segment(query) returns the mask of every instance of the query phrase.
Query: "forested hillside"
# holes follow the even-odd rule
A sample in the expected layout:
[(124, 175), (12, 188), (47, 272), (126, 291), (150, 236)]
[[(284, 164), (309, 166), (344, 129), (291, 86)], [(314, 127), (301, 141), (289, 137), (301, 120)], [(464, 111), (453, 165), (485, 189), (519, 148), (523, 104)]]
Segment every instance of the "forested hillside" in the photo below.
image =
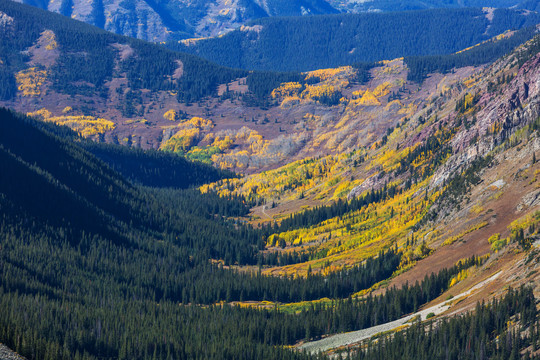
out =
[(537, 32), (537, 26), (526, 27), (512, 33), (504, 34), (496, 38), (488, 40), (484, 42), (460, 52), (444, 55), (410, 56), (404, 59), (409, 69), (407, 79), (415, 82), (422, 83), (429, 74), (438, 73), (446, 74), (454, 69), (469, 66), (476, 66), (486, 64), (494, 61), (504, 55), (509, 53), (521, 44), (534, 37)]
[[(101, 143), (169, 152), (223, 169), (244, 173), (269, 169), (311, 156), (341, 155), (359, 147), (371, 146), (391, 128), (429, 102), (439, 86), (445, 87), (472, 71), (468, 66), (478, 67), (493, 61), (535, 35), (535, 26), (506, 32), (455, 54), (426, 56), (412, 56), (391, 61), (355, 63), (351, 66), (317, 70), (307, 73), (236, 70), (219, 66), (194, 56), (165, 49), (157, 45), (108, 33), (92, 26), (25, 5), (2, 1), (0, 9), (4, 14), (6, 30), (0, 34), (2, 48), (0, 70), (0, 104), (31, 115), (43, 121), (68, 126), (85, 137)], [(164, 163), (182, 167), (180, 159), (155, 154), (144, 161), (160, 163), (161, 170), (147, 171), (143, 176), (134, 154), (124, 157), (117, 151), (115, 169), (143, 184), (175, 186), (174, 182), (182, 181)], [(490, 26), (494, 31), (497, 23), (502, 30), (513, 21), (525, 24), (534, 14), (525, 18), (507, 11), (507, 18), (495, 17)], [(458, 31), (457, 42), (462, 42), (474, 27), (487, 21), (487, 14), (480, 12), (480, 17)], [(439, 84), (423, 81), (435, 71), (448, 76)], [(480, 10), (456, 10), (456, 15), (474, 15)], [(111, 151), (101, 148), (99, 156), (109, 162)], [(339, 191), (345, 192), (355, 186), (354, 180)], [(452, 22), (458, 29), (461, 20)], [(442, 12), (435, 20), (445, 16)], [(320, 55), (310, 59), (323, 59)]]
[[(19, 86), (30, 94), (40, 95), (40, 88), (45, 79), (49, 79), (55, 91), (73, 96), (78, 95), (108, 97), (107, 91), (104, 87), (118, 72), (125, 73), (131, 92), (145, 88), (155, 91), (166, 90), (177, 92), (179, 100), (192, 101), (216, 93), (218, 85), (243, 75), (244, 72), (223, 68), (196, 57), (187, 54), (168, 51), (154, 45), (130, 38), (119, 36), (62, 16), (6, 0), (1, 0), (0, 10), (8, 16), (4, 25), (6, 31), (2, 35), (1, 72), (6, 81), (2, 82), (0, 92), (5, 100), (14, 96), (16, 91), (16, 73), (24, 69), (28, 71), (19, 74)], [(36, 55), (29, 59), (29, 53), (25, 51), (37, 42), (46, 30), (53, 31), (45, 50), (50, 51), (50, 58), (43, 60), (36, 59)], [(127, 57), (120, 68), (115, 68), (115, 61), (119, 48), (127, 51)], [(182, 69), (181, 77), (173, 78), (173, 74), (180, 65)], [(129, 94), (125, 94), (128, 98), (125, 105), (128, 109), (132, 100)], [(27, 68), (25, 62), (34, 60), (34, 67)]]
[(486, 40), (507, 30), (513, 30), (540, 23), (540, 16), (535, 13), (524, 13), (520, 11), (500, 9), (496, 10), (488, 17), (488, 12), (478, 9), (437, 9), (423, 11), (380, 14), (348, 14), (298, 18), (273, 18), (257, 20), (250, 23), (248, 27), (227, 34), (218, 38), (206, 39), (185, 43), (168, 43), (171, 48), (189, 52), (226, 66), (253, 70), (296, 71), (305, 71), (347, 65), (362, 61), (377, 61), (397, 58), (405, 56), (438, 55), (453, 53)]
[(231, 172), (220, 170), (210, 165), (199, 162), (192, 162), (174, 154), (152, 150), (145, 150), (128, 148), (124, 146), (111, 144), (97, 143), (86, 139), (82, 144), (82, 147), (90, 152), (127, 178), (137, 183), (147, 186), (163, 188), (167, 187), (174, 188), (188, 188), (210, 182), (217, 181), (224, 178), (231, 178), (239, 176)]

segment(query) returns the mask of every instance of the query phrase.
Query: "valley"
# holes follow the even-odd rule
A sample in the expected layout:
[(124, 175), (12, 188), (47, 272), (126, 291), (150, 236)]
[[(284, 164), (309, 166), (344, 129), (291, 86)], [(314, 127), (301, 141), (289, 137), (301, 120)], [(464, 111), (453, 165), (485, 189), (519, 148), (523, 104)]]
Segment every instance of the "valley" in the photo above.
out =
[[(217, 64), (190, 54), (112, 33), (26, 5), (0, 0), (0, 153), (0, 343), (2, 355), (9, 348), (28, 359), (166, 359), (403, 359), (444, 358), (539, 359), (540, 239), (540, 42), (538, 13), (515, 10), (465, 9), (414, 12), (420, 18), (431, 18), (435, 27), (455, 29), (445, 37), (427, 26), (419, 32), (441, 46), (438, 51), (420, 51), (401, 37), (407, 51), (387, 58), (346, 60), (339, 66), (317, 67), (308, 51), (297, 69), (247, 66)], [(184, 43), (200, 50), (199, 44), (229, 57), (227, 41), (245, 35), (252, 48), (270, 49), (264, 33), (277, 24), (299, 25), (295, 36), (302, 37), (320, 22), (338, 19), (349, 32), (351, 19), (404, 19), (412, 13), (395, 13), (382, 17), (333, 15), (259, 20), (221, 37)], [(350, 5), (311, 1), (313, 14)], [(305, 46), (324, 55), (316, 59), (329, 64), (336, 59), (309, 43), (318, 39), (316, 33)], [(255, 3), (269, 15), (278, 15), (271, 2)], [(406, 30), (416, 24), (400, 20)], [(218, 13), (227, 6), (216, 4)]]

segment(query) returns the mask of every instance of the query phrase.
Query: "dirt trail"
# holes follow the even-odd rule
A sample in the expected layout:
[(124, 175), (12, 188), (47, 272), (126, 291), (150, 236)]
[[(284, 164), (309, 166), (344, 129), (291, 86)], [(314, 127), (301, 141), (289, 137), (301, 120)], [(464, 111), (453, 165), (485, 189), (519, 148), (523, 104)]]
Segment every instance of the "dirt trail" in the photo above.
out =
[(266, 212), (266, 205), (263, 205), (261, 213), (262, 212), (268, 219), (272, 220), (274, 218), (272, 217), (267, 213)]
[(297, 348), (314, 354), (320, 351), (326, 351), (340, 347), (356, 343), (369, 338), (379, 333), (394, 330), (404, 325), (410, 320), (420, 315), (421, 320), (425, 320), (428, 314), (432, 313), (438, 315), (448, 310), (455, 301), (461, 298), (468, 296), (475, 291), (480, 289), (500, 276), (503, 272), (499, 272), (472, 287), (468, 290), (444, 302), (415, 313), (394, 321), (368, 328), (356, 331), (334, 335), (321, 340), (304, 343)]

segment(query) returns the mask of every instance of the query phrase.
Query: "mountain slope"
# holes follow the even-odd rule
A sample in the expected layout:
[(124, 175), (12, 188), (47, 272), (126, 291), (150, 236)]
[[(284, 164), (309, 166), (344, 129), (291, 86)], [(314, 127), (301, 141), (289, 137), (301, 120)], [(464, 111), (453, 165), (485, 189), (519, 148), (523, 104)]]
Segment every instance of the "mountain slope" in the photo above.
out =
[[(39, 95), (44, 78), (52, 80), (54, 91), (70, 94), (98, 94), (102, 97), (107, 97), (106, 90), (102, 87), (117, 73), (125, 76), (131, 88), (144, 87), (154, 90), (168, 90), (178, 92), (180, 98), (194, 99), (214, 93), (218, 84), (242, 75), (243, 72), (220, 67), (198, 58), (184, 53), (174, 53), (148, 43), (112, 34), (91, 26), (45, 11), (6, 0), (0, 3), (0, 9), (3, 13), (5, 31), (2, 37), (2, 72), (16, 72), (23, 69), (29, 70), (19, 74), (19, 81), (25, 84), (20, 88), (28, 95)], [(4, 99), (13, 95), (12, 82), (3, 85)], [(114, 63), (118, 57), (124, 64)]]
[[(374, 145), (334, 157), (310, 158), (264, 173), (202, 187), (203, 191), (241, 194), (258, 198), (267, 204), (254, 209), (253, 221), (272, 224), (273, 233), (267, 239), (267, 253), (280, 259), (277, 265), (264, 269), (265, 274), (275, 276), (306, 275), (314, 272), (331, 273), (373, 256), (374, 252), (396, 244), (403, 249), (402, 267), (390, 280), (356, 294), (361, 298), (369, 294), (381, 294), (414, 282), (472, 255), (486, 259), (486, 263), (467, 270), (452, 279), (450, 290), (439, 293), (437, 299), (423, 309), (437, 309), (432, 316), (450, 317), (479, 309), (475, 302), (504, 295), (509, 287), (531, 286), (536, 298), (540, 295), (538, 226), (540, 222), (540, 206), (538, 186), (540, 138), (539, 134), (540, 98), (538, 83), (540, 76), (540, 38), (536, 37), (490, 66), (476, 71), (452, 84), (439, 84), (437, 93), (411, 116), (406, 116)], [(339, 337), (331, 348), (330, 355), (340, 351), (342, 344), (362, 359), (373, 338), (355, 344), (354, 340), (339, 342)], [(503, 351), (519, 349), (532, 351), (528, 340), (523, 344), (513, 344)], [(403, 320), (399, 329), (411, 327), (406, 336), (414, 336), (415, 326)], [(375, 337), (389, 342), (394, 337), (379, 334)], [(302, 305), (283, 305), (285, 311)], [(287, 260), (303, 258), (308, 253), (309, 261)], [(400, 358), (402, 353), (386, 355), (391, 358)], [(531, 324), (528, 320), (521, 324), (525, 330)], [(422, 352), (417, 348), (414, 357)], [(373, 348), (367, 353), (380, 351)]]
[(381, 14), (345, 14), (329, 16), (298, 18), (263, 19), (252, 22), (250, 26), (239, 29), (217, 38), (186, 42), (184, 46), (171, 44), (173, 48), (193, 53), (223, 65), (237, 68), (280, 71), (304, 71), (346, 65), (361, 61), (377, 61), (413, 55), (440, 55), (456, 52), (481, 42), (508, 30), (513, 30), (540, 23), (540, 16), (535, 13), (524, 13), (516, 10), (444, 9), (422, 11)]
[[(141, 310), (150, 304), (144, 301), (160, 301), (171, 295), (166, 289), (149, 285), (165, 281), (186, 284), (190, 269), (203, 256), (203, 268), (212, 252), (227, 250), (200, 249), (190, 254), (190, 247), (208, 246), (211, 237), (205, 231), (213, 232), (223, 238), (231, 231), (230, 227), (217, 219), (207, 220), (214, 215), (219, 216), (223, 205), (235, 215), (242, 214), (218, 199), (202, 199), (194, 193), (174, 192), (155, 193), (132, 185), (70, 139), (77, 138), (70, 131), (39, 123), (1, 108), (0, 113), (0, 153), (2, 168), (0, 175), (0, 225), (2, 253), (0, 264), (0, 281), (2, 309), (18, 309), (10, 315), (4, 312), (0, 318), (0, 337), (4, 343), (26, 356), (43, 358), (74, 357), (76, 353), (122, 357), (115, 328), (128, 329), (131, 325), (119, 318), (114, 320), (114, 307), (125, 306), (124, 315), (133, 305)], [(190, 237), (204, 237), (205, 243), (187, 245)], [(34, 297), (41, 303), (39, 313), (29, 300)], [(40, 339), (32, 340), (27, 335), (36, 331), (40, 333)], [(158, 354), (164, 350), (157, 348), (159, 341), (150, 340)], [(215, 214), (210, 210), (205, 201), (211, 201)], [(97, 326), (80, 328), (89, 321)], [(243, 239), (242, 246), (247, 250), (251, 246)], [(17, 318), (23, 312), (27, 318), (23, 321)], [(173, 198), (174, 206), (165, 204)], [(95, 317), (97, 312), (108, 315)], [(71, 337), (78, 330), (78, 338)], [(167, 317), (160, 315), (161, 322)], [(35, 316), (42, 317), (37, 323)], [(140, 334), (143, 327), (135, 330)], [(110, 304), (105, 299), (114, 299)]]
[[(400, 255), (392, 250), (379, 253), (379, 257), (335, 275), (304, 278), (272, 278), (233, 270), (228, 265), (253, 264), (256, 255), (264, 263), (264, 256), (256, 251), (265, 232), (226, 220), (223, 216), (243, 216), (247, 208), (236, 198), (190, 192), (139, 188), (131, 184), (80, 147), (71, 132), (0, 109), (2, 172), (0, 176), (0, 236), (2, 248), (0, 266), (0, 340), (27, 358), (87, 357), (140, 358), (223, 358), (224, 354), (240, 359), (262, 358), (308, 359), (312, 357), (276, 345), (287, 345), (311, 335), (306, 329), (306, 322), (315, 334), (323, 331), (322, 320), (332, 316), (337, 327), (344, 314), (363, 313), (379, 312), (393, 301), (393, 294), (374, 304), (356, 303), (339, 305), (339, 316), (330, 309), (320, 309), (288, 315), (278, 310), (256, 310), (226, 305), (213, 306), (216, 302), (274, 298), (294, 300), (315, 299), (321, 296), (344, 296), (387, 276), (399, 263)], [(434, 282), (427, 280), (410, 291), (403, 289), (397, 293), (406, 300), (406, 310), (415, 302), (428, 300), (422, 289), (446, 288), (445, 281)], [(475, 262), (474, 260), (439, 275), (444, 279)], [(20, 141), (26, 132), (34, 142), (24, 144)], [(353, 325), (360, 326), (371, 319), (366, 317)], [(126, 341), (138, 337), (137, 344)], [(219, 345), (208, 347), (209, 343), (218, 341)], [(171, 338), (163, 339), (163, 334), (170, 334)]]
[[(470, 66), (483, 66), (535, 35), (535, 27), (509, 32), (454, 55), (426, 57), (410, 57), (376, 64), (368, 63), (303, 73), (250, 72), (224, 68), (187, 54), (173, 52), (154, 45), (108, 33), (85, 24), (24, 5), (5, 2), (0, 4), (0, 10), (6, 13), (6, 31), (1, 35), (3, 49), (0, 75), (6, 80), (0, 83), (1, 104), (46, 121), (68, 126), (86, 137), (96, 141), (139, 148), (168, 151), (223, 168), (245, 173), (274, 168), (305, 157), (335, 155), (373, 144), (401, 119), (413, 114), (434, 96), (440, 87), (448, 86), (474, 71)], [(444, 72), (447, 76), (434, 75), (424, 81), (433, 72)], [(161, 174), (174, 178), (174, 174), (163, 170)], [(148, 175), (145, 181), (154, 181)]]
[[(308, 269), (324, 271), (328, 263), (347, 266), (390, 244), (398, 243), (410, 249), (406, 255), (411, 263), (424, 257), (427, 264), (404, 274), (406, 280), (412, 281), (435, 269), (451, 265), (467, 254), (485, 255), (490, 249), (489, 237), (496, 233), (510, 242), (516, 242), (516, 224), (536, 220), (526, 217), (538, 210), (537, 192), (537, 168), (539, 97), (537, 82), (539, 75), (538, 36), (486, 69), (479, 69), (454, 82), (442, 82), (437, 85), (438, 90), (420, 106), (408, 114), (403, 113), (396, 126), (391, 127), (373, 143), (335, 156), (307, 158), (274, 170), (204, 187), (203, 191), (240, 194), (270, 205), (254, 208), (254, 216), (263, 222), (279, 221), (273, 234), (267, 238), (268, 249), (284, 254), (302, 253), (319, 254), (320, 258), (315, 258), (301, 264), (286, 264), (266, 270), (268, 274), (306, 273)], [(534, 225), (529, 231), (528, 242), (536, 238)], [(297, 214), (293, 211), (307, 207), (312, 209)], [(427, 256), (436, 249), (432, 257)]]

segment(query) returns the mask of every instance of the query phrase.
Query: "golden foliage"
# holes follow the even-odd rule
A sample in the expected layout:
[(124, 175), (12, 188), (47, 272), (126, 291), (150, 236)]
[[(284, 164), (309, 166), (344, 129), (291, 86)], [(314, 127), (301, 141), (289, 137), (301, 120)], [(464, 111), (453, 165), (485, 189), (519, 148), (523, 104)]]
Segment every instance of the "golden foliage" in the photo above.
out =
[(41, 33), (41, 39), (47, 44), (45, 47), (46, 50), (53, 50), (57, 48), (58, 46), (54, 32), (50, 30), (46, 30)]
[(520, 230), (525, 230), (533, 226), (536, 227), (540, 222), (540, 211), (536, 211), (534, 212), (526, 215), (512, 222), (509, 227), (508, 227), (511, 232), (516, 232)]
[(350, 181), (343, 181), (338, 185), (334, 191), (333, 199), (338, 199), (346, 197), (351, 190), (356, 186), (359, 185), (358, 182)]
[[(381, 203), (373, 204), (361, 209), (345, 215), (327, 220), (311, 227), (302, 229), (297, 229), (273, 235), (267, 239), (268, 244), (279, 238), (289, 246), (316, 246), (318, 252), (326, 255), (322, 258), (313, 260), (306, 263), (291, 265), (279, 268), (268, 269), (264, 273), (276, 275), (305, 274), (309, 266), (315, 271), (328, 271), (329, 264), (337, 268), (357, 264), (369, 257), (375, 256), (379, 251), (404, 242), (411, 230), (427, 212), (434, 201), (440, 196), (440, 192), (431, 193), (427, 200), (422, 196), (415, 196), (428, 183), (429, 179), (421, 183), (415, 185), (405, 192)], [(411, 257), (411, 261), (425, 256), (432, 251), (425, 242), (420, 242), (416, 247)]]
[(496, 233), (491, 236), (490, 237), (488, 240), (489, 243), (492, 244), (497, 241), (500, 240), (500, 234), (498, 233)]
[(471, 213), (478, 215), (479, 214), (484, 211), (484, 209), (480, 204), (476, 204), (471, 207)]
[(472, 75), (468, 78), (463, 81), (463, 83), (467, 88), (471, 88), (476, 84), (477, 84), (480, 79), (477, 74), (473, 74), (475, 75)]
[(358, 89), (360, 90), (353, 91), (352, 94), (352, 98), (354, 99), (358, 99), (362, 97), (366, 90)]
[(281, 109), (289, 109), (296, 105), (298, 105), (301, 101), (301, 99), (297, 96), (288, 96), (284, 98), (281, 103), (280, 106)]
[(271, 95), (273, 99), (279, 98), (292, 97), (297, 97), (299, 93), (302, 88), (301, 84), (297, 82), (286, 82), (288, 83), (283, 83), (277, 88), (272, 91)]
[(376, 87), (373, 91), (373, 95), (378, 98), (382, 97), (388, 94), (389, 94), (392, 84), (389, 82), (384, 82)]
[(456, 275), (451, 279), (449, 286), (450, 287), (454, 286), (454, 285), (463, 280), (467, 278), (470, 274), (470, 269), (463, 269)]
[(214, 127), (214, 123), (210, 120), (198, 117), (193, 117), (193, 118), (178, 125), (178, 127), (182, 129), (191, 128), (197, 128), (201, 130), (206, 131), (211, 129)]
[(68, 126), (68, 127), (77, 132), (82, 136), (87, 137), (102, 134), (115, 128), (115, 124), (111, 121), (102, 118), (98, 118), (91, 116), (52, 116), (51, 112), (45, 109), (42, 109), (35, 112), (26, 114), (29, 116), (35, 117), (48, 122), (52, 122), (58, 125)]
[(373, 165), (377, 165), (382, 166), (383, 171), (390, 171), (395, 169), (399, 165), (400, 161), (406, 157), (412, 151), (419, 145), (417, 144), (414, 146), (405, 148), (399, 151), (392, 149), (383, 149), (381, 154), (374, 159)]
[(176, 152), (185, 152), (189, 150), (195, 143), (195, 142), (199, 137), (200, 133), (200, 129), (196, 128), (185, 128), (181, 129), (177, 132), (169, 139), (160, 146), (161, 150)]
[(222, 151), (229, 149), (230, 149), (233, 144), (233, 141), (228, 135), (223, 138), (221, 138), (218, 136), (215, 138), (211, 146), (215, 146), (219, 148)]
[(380, 101), (377, 98), (374, 94), (374, 93), (368, 90), (366, 90), (362, 97), (354, 103), (359, 105), (366, 106), (377, 106), (381, 105)]
[(375, 68), (375, 75), (376, 77), (385, 75), (394, 74), (398, 74), (405, 69), (404, 68), (403, 58), (397, 58), (399, 59), (389, 60), (385, 60), (382, 62), (384, 66), (379, 68)]
[(508, 240), (506, 239), (501, 239), (501, 238), (499, 233), (494, 233), (488, 240), (488, 241), (491, 245), (491, 249), (493, 252), (497, 252), (503, 248), (508, 242)]
[(307, 85), (305, 90), (302, 92), (301, 97), (305, 99), (312, 99), (316, 100), (323, 97), (331, 97), (338, 92), (335, 86), (331, 85), (317, 85), (319, 86), (311, 85)]
[[(270, 201), (277, 198), (288, 199), (297, 199), (311, 194), (312, 189), (318, 190), (312, 194), (323, 195), (330, 197), (345, 197), (350, 189), (360, 184), (362, 180), (341, 180), (341, 175), (350, 169), (351, 158), (359, 153), (346, 153), (334, 156), (329, 156), (317, 159), (308, 158), (290, 163), (277, 169), (247, 176), (240, 179), (229, 180), (204, 186), (201, 191), (212, 191), (225, 195), (231, 194), (242, 195), (249, 199), (263, 199)], [(222, 161), (227, 161), (229, 165), (233, 162), (239, 163), (249, 160), (249, 152), (242, 153), (236, 152), (237, 156), (224, 155), (216, 156)], [(258, 146), (262, 143), (262, 148), (258, 154), (264, 154), (267, 150), (268, 144), (255, 132), (251, 132), (248, 138), (252, 140), (254, 145)]]
[(39, 96), (41, 93), (41, 88), (47, 77), (47, 72), (44, 70), (39, 70), (36, 66), (28, 69), (20, 71), (16, 75), (16, 79), (18, 87), (18, 91), (22, 91), (24, 97), (30, 97)]
[(177, 121), (179, 117), (178, 112), (173, 109), (171, 109), (164, 113), (163, 118), (170, 121)]
[(347, 66), (343, 67), (334, 68), (326, 69), (321, 69), (309, 72), (306, 77), (305, 79), (308, 80), (312, 78), (318, 78), (322, 81), (326, 81), (327, 80), (335, 77), (343, 73), (351, 72), (352, 68), (353, 67)]
[(415, 102), (412, 102), (407, 105), (402, 107), (401, 110), (398, 111), (398, 115), (399, 114), (405, 115), (410, 117), (411, 116), (416, 112), (417, 108), (417, 106), (413, 103)]
[(320, 122), (322, 118), (321, 116), (315, 115), (310, 113), (306, 113), (303, 118), (308, 121), (311, 122)]
[(445, 240), (442, 245), (450, 245), (461, 239), (466, 235), (470, 233), (480, 229), (488, 225), (489, 223), (485, 221), (481, 222), (481, 223), (474, 225), (467, 229), (463, 231), (457, 235), (450, 237)]
[(52, 113), (48, 110), (44, 108), (41, 109), (31, 113), (27, 113), (28, 116), (34, 117), (38, 118), (42, 120), (45, 120), (52, 117)]
[[(178, 130), (173, 136), (161, 144), (160, 149), (162, 150), (176, 152), (186, 152), (200, 140), (202, 130), (203, 131), (207, 131), (213, 128), (214, 124), (211, 120), (198, 117), (193, 117), (191, 119), (181, 123), (174, 127)], [(172, 111), (173, 112), (175, 110), (169, 110), (168, 113)]]
[(230, 129), (221, 131), (217, 134), (207, 134), (204, 139), (205, 143), (213, 144), (214, 139), (218, 136), (228, 136), (235, 146), (233, 148), (232, 143), (228, 153), (213, 154), (212, 158), (212, 162), (217, 166), (230, 169), (248, 167), (251, 163), (259, 167), (269, 164), (273, 164), (285, 160), (300, 147), (304, 143), (307, 136), (305, 133), (294, 133), (290, 135), (284, 134), (270, 140), (266, 140), (256, 131), (243, 126), (240, 130), (234, 130)]

